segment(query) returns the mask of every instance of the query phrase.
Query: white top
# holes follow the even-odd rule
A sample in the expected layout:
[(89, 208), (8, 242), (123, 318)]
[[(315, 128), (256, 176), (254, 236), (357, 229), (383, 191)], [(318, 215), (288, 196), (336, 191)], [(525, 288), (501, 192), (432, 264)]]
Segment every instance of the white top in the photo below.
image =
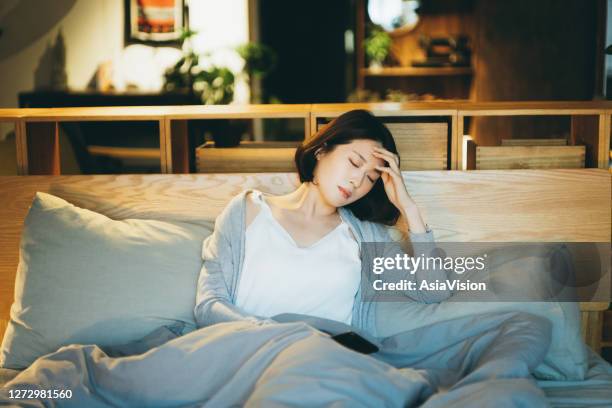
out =
[(259, 213), (246, 229), (244, 262), (237, 290), (236, 305), (251, 314), (262, 317), (270, 317), (283, 313), (296, 313), (325, 318), (350, 324), (354, 300), (360, 283), (361, 263), (358, 244), (351, 234), (349, 227), (344, 221), (333, 230), (309, 247), (299, 247), (291, 236), (274, 217), (271, 210), (260, 191), (254, 191), (251, 196), (260, 207)]

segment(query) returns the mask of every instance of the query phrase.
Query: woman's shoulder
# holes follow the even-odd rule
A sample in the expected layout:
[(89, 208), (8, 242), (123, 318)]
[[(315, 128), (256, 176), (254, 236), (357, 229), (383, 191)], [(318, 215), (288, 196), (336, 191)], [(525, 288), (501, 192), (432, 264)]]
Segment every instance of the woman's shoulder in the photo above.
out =
[(220, 229), (235, 228), (241, 224), (243, 215), (244, 217), (245, 202), (247, 195), (250, 190), (244, 190), (233, 196), (226, 204), (215, 220), (215, 226)]
[(248, 208), (248, 205), (253, 203), (255, 199), (260, 197), (263, 193), (256, 189), (251, 188), (240, 191), (241, 192), (233, 196), (227, 203), (219, 216), (222, 219), (229, 218), (239, 218), (243, 216)]
[(230, 199), (226, 205), (225, 209), (230, 211), (234, 210), (238, 208), (243, 208), (246, 204), (248, 198), (253, 196), (256, 194), (262, 194), (258, 189), (249, 188), (242, 191), (235, 195)]
[(230, 213), (235, 211), (239, 208), (244, 206), (245, 196), (246, 198), (247, 192), (249, 190), (244, 190), (239, 193), (233, 196), (226, 204), (223, 210), (224, 213)]
[(260, 212), (262, 208), (263, 200), (263, 192), (255, 189), (250, 189), (245, 191), (244, 204), (245, 202), (245, 221), (244, 225), (245, 229), (248, 228)]

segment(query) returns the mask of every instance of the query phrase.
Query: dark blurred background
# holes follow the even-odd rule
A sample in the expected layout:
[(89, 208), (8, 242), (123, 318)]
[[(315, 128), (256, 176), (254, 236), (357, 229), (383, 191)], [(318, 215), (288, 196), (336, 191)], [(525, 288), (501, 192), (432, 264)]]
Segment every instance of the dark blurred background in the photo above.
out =
[[(35, 107), (275, 103), (401, 102), (431, 100), (500, 101), (558, 100), (589, 100), (610, 98), (611, 57), (605, 54), (606, 46), (612, 43), (612, 32), (609, 15), (610, 0), (346, 0), (297, 2), (282, 0), (154, 0), (56, 0), (48, 3), (35, 0), (3, 0), (0, 4), (0, 74), (4, 81), (0, 93), (0, 107)], [(62, 125), (64, 173), (159, 172), (157, 125), (153, 123), (134, 123), (119, 127), (102, 123)], [(263, 141), (300, 141), (304, 134), (303, 122), (293, 120), (270, 120), (239, 123), (193, 121), (189, 124), (191, 161), (196, 147), (214, 139), (214, 133), (235, 133), (238, 140)], [(494, 118), (467, 124), (473, 132), (525, 136), (567, 137), (567, 119)], [(1, 123), (0, 128), (0, 173), (15, 173), (13, 124)], [(146, 17), (149, 6), (164, 3), (169, 24), (157, 26), (155, 21), (133, 19), (140, 13)], [(106, 147), (141, 148), (141, 160), (124, 157)]]

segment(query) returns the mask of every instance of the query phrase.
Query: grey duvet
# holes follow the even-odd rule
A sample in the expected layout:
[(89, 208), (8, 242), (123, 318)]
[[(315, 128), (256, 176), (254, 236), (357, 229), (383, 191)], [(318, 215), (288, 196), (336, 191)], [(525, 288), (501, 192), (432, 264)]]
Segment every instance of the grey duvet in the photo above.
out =
[[(138, 354), (106, 352), (96, 345), (69, 345), (40, 358), (5, 385), (0, 394), (0, 404), (28, 407), (226, 407), (235, 406), (268, 407), (302, 406), (309, 407), (466, 407), (470, 406), (523, 407), (548, 406), (545, 395), (529, 374), (543, 359), (550, 343), (550, 325), (547, 320), (525, 313), (509, 312), (486, 314), (445, 321), (377, 340), (380, 351), (370, 355), (359, 354), (337, 343), (320, 329), (326, 325), (312, 318), (304, 322), (257, 324), (250, 322), (235, 322), (213, 325), (173, 338)], [(37, 390), (71, 390), (71, 398), (53, 399), (15, 398), (15, 390)]]

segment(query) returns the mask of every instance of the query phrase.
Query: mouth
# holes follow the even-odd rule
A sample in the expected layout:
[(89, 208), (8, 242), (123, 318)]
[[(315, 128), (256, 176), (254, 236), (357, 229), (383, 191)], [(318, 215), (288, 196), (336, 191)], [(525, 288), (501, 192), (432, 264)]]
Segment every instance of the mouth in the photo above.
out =
[(352, 193), (349, 191), (339, 186), (338, 187), (338, 188), (341, 193), (344, 197), (345, 199), (349, 199), (351, 197)]

